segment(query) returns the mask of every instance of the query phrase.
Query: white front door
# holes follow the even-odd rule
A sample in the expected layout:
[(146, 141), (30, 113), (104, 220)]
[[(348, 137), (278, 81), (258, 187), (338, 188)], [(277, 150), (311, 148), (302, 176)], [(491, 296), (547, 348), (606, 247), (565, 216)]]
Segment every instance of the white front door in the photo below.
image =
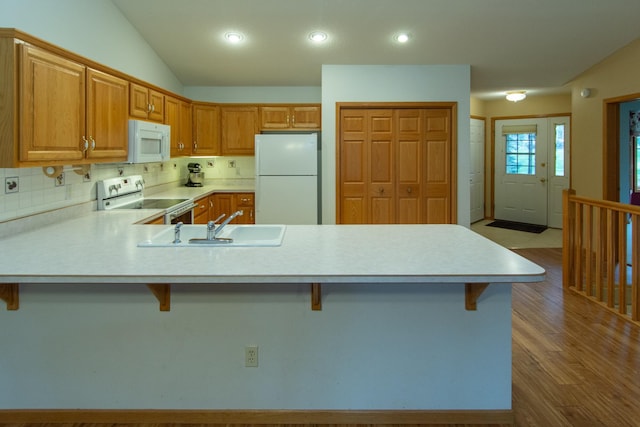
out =
[(471, 149), (470, 158), (470, 194), (471, 198), (470, 203), (470, 220), (472, 223), (484, 219), (485, 215), (484, 208), (484, 200), (485, 196), (484, 188), (485, 174), (484, 170), (485, 158), (485, 121), (480, 119), (471, 118), (470, 125), (470, 145)]
[(556, 228), (562, 228), (562, 191), (569, 185), (569, 117), (553, 117), (551, 118), (500, 120), (495, 121), (495, 218), (512, 221), (549, 226)]
[(547, 126), (546, 119), (522, 119), (518, 120), (497, 120), (495, 124), (495, 218), (504, 220), (543, 225), (547, 225), (547, 139)]

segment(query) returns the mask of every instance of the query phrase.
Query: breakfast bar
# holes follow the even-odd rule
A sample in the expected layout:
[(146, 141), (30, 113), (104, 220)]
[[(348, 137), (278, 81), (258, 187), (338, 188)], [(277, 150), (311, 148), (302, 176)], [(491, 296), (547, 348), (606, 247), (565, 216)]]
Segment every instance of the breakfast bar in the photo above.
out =
[[(19, 402), (28, 409), (136, 410), (145, 408), (196, 411), (289, 411), (342, 413), (356, 411), (420, 414), (412, 421), (425, 421), (433, 411), (457, 413), (471, 411), (481, 419), (508, 420), (511, 414), (511, 283), (542, 281), (544, 269), (459, 225), (343, 225), (287, 226), (280, 247), (177, 246), (152, 247), (141, 245), (172, 225), (134, 225), (150, 213), (145, 210), (98, 212), (5, 238), (0, 243), (13, 251), (0, 259), (0, 281), (5, 291), (19, 292), (19, 310), (0, 310), (0, 340), (23, 343), (3, 350), (0, 362), (10, 373), (9, 385), (0, 391), (0, 411), (14, 409)], [(246, 347), (259, 347), (258, 367), (244, 366)], [(27, 337), (11, 335), (13, 322), (29, 325)], [(46, 353), (57, 352), (54, 367)], [(158, 300), (166, 305), (164, 312), (157, 311)], [(53, 391), (64, 386), (64, 395)], [(47, 386), (33, 389), (34, 382)]]

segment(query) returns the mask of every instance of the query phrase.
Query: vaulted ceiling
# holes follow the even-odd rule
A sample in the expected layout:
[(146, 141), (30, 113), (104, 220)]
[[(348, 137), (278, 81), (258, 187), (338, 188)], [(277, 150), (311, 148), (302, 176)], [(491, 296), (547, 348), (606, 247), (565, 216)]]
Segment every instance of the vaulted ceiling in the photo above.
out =
[[(567, 92), (566, 83), (617, 50), (640, 37), (640, 1), (634, 0), (179, 0), (112, 0), (185, 86), (320, 86), (322, 64), (428, 65), (441, 64), (471, 64), (471, 94), (482, 99), (492, 99), (512, 90), (526, 90), (531, 94), (541, 94)], [(329, 37), (325, 44), (315, 45), (307, 37), (313, 30), (325, 31)], [(237, 30), (245, 35), (242, 43), (231, 45), (224, 40), (224, 33)], [(400, 45), (392, 37), (402, 30), (410, 34), (410, 41)]]

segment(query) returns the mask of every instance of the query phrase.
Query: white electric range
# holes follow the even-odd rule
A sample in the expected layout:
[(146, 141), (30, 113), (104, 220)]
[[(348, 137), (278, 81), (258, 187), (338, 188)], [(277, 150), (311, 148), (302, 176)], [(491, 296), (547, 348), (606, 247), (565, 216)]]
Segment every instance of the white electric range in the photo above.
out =
[(145, 198), (143, 192), (145, 184), (141, 175), (134, 175), (133, 176), (112, 178), (103, 180), (97, 182), (97, 194), (98, 210), (127, 209), (156, 209), (165, 210), (164, 219), (165, 224), (174, 224), (180, 222), (187, 224), (191, 224), (193, 220), (194, 207), (198, 205), (191, 199), (159, 198)]

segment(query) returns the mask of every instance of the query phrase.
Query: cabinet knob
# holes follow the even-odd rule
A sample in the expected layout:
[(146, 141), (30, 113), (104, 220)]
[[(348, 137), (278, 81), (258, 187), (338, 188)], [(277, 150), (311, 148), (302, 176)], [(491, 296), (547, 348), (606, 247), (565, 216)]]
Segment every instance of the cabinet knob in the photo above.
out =
[(407, 188), (407, 193), (411, 194), (412, 192), (412, 188), (410, 187)]

